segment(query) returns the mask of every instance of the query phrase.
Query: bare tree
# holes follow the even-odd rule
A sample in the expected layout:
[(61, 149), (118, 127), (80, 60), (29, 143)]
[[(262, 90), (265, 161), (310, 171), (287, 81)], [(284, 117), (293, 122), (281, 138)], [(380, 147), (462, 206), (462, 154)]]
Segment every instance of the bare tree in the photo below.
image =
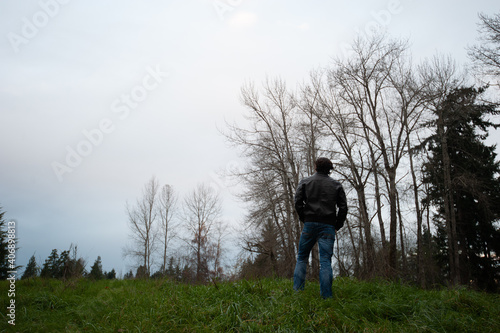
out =
[(130, 237), (132, 240), (132, 245), (124, 250), (124, 255), (133, 257), (139, 260), (144, 268), (148, 276), (150, 276), (153, 257), (157, 239), (155, 230), (157, 218), (156, 202), (159, 188), (158, 180), (153, 176), (145, 185), (143, 189), (142, 197), (137, 200), (135, 206), (130, 206), (127, 202), (126, 209), (128, 217), (128, 224), (131, 232)]
[(474, 68), (479, 74), (496, 78), (497, 82), (496, 85), (500, 86), (500, 12), (492, 16), (488, 16), (484, 14), (479, 14), (480, 21), (479, 26), (480, 40), (481, 44), (472, 46), (468, 48), (468, 53), (473, 62)]
[[(399, 180), (398, 171), (407, 154), (407, 145), (409, 137), (408, 131), (414, 129), (419, 120), (422, 108), (418, 93), (416, 93), (411, 64), (407, 52), (407, 42), (396, 40), (390, 40), (384, 36), (375, 35), (366, 39), (356, 39), (352, 45), (353, 49), (352, 57), (348, 59), (337, 59), (329, 74), (330, 84), (338, 89), (338, 95), (342, 101), (342, 107), (350, 109), (350, 114), (354, 115), (359, 131), (358, 135), (363, 138), (371, 159), (371, 169), (375, 183), (376, 198), (380, 198), (378, 182), (379, 175), (386, 185), (387, 200), (389, 204), (389, 247), (388, 251), (389, 275), (394, 275), (397, 265), (398, 190), (397, 185)], [(382, 235), (384, 228), (380, 217)]]
[(241, 127), (234, 125), (228, 125), (229, 132), (226, 136), (229, 142), (243, 149), (243, 156), (250, 159), (246, 169), (234, 175), (240, 179), (246, 186), (245, 192), (240, 197), (246, 202), (251, 203), (247, 221), (252, 226), (256, 233), (260, 233), (265, 223), (270, 219), (275, 225), (275, 229), (279, 238), (282, 267), (280, 265), (280, 275), (291, 276), (294, 267), (296, 250), (300, 235), (301, 228), (299, 220), (294, 208), (294, 196), (301, 171), (301, 166), (298, 156), (298, 141), (301, 137), (299, 129), (299, 118), (296, 111), (296, 101), (286, 88), (286, 84), (280, 79), (266, 80), (260, 92), (251, 83), (243, 86), (241, 92), (242, 101), (249, 111), (247, 117), (250, 122), (250, 128)]
[[(409, 187), (412, 191), (413, 201), (413, 205), (409, 203), (409, 207), (417, 221), (417, 271), (418, 269), (417, 279), (423, 284), (425, 280), (423, 273), (422, 234), (423, 214), (423, 210), (420, 203), (421, 199), (421, 191), (422, 179), (418, 173), (421, 167), (415, 158), (415, 147), (419, 145), (421, 141), (421, 137), (426, 135), (424, 124), (431, 118), (431, 113), (425, 106), (427, 101), (425, 92), (428, 87), (428, 82), (424, 80), (418, 75), (418, 70), (413, 67), (406, 57), (397, 60), (393, 70), (390, 74), (390, 80), (400, 107), (401, 112), (399, 118), (402, 125), (402, 138), (406, 144), (406, 156), (408, 164), (407, 168), (411, 178)], [(405, 242), (407, 238), (403, 236), (404, 225), (402, 215), (402, 208), (399, 208), (400, 232), (400, 241), (403, 264), (403, 271), (406, 271), (406, 265)], [(402, 206), (398, 191), (398, 206)]]
[(164, 185), (159, 193), (157, 206), (160, 223), (159, 228), (160, 233), (159, 236), (162, 246), (161, 250), (162, 254), (162, 269), (164, 274), (167, 267), (167, 252), (168, 246), (170, 242), (176, 235), (175, 231), (176, 227), (173, 222), (174, 213), (176, 208), (177, 197), (176, 196), (173, 187), (170, 185)]
[(223, 266), (224, 252), (225, 254), (224, 240), (228, 234), (228, 225), (219, 219), (215, 221), (213, 241), (212, 243), (213, 268), (210, 272), (211, 278), (216, 280), (223, 278), (224, 274)]
[[(334, 152), (336, 156), (334, 172), (347, 180), (357, 193), (357, 205), (359, 212), (359, 233), (364, 236), (365, 243), (361, 238), (357, 237), (362, 249), (363, 259), (366, 273), (370, 275), (374, 267), (374, 246), (371, 229), (371, 222), (368, 211), (366, 193), (366, 183), (370, 175), (370, 169), (365, 164), (367, 150), (362, 146), (358, 136), (359, 125), (355, 120), (355, 115), (348, 106), (342, 104), (342, 100), (339, 96), (340, 92), (327, 82), (323, 72), (313, 72), (310, 85), (303, 88), (303, 98), (310, 107), (314, 109), (315, 116), (323, 125), (332, 142), (330, 149), (336, 147)], [(361, 268), (358, 256), (355, 254), (355, 270), (359, 272)], [(357, 253), (354, 236), (351, 229), (353, 251)]]
[(196, 268), (196, 280), (198, 283), (208, 281), (210, 270), (209, 266), (210, 262), (214, 260), (213, 247), (213, 238), (214, 230), (221, 216), (222, 209), (220, 196), (210, 187), (204, 184), (199, 184), (192, 192), (185, 197), (184, 202), (184, 218), (189, 235), (186, 241), (190, 249), (192, 262)]

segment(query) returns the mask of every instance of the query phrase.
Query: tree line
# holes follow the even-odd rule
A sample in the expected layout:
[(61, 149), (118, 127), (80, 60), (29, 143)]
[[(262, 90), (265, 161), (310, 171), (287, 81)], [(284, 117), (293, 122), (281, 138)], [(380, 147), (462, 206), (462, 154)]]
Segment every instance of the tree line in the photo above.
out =
[[(211, 187), (205, 184), (200, 184), (184, 197), (181, 205), (177, 205), (178, 197), (171, 185), (165, 185), (160, 188), (158, 180), (153, 176), (144, 186), (142, 194), (133, 204), (126, 203), (130, 241), (123, 249), (123, 256), (133, 260), (132, 270), (124, 274), (123, 278), (168, 278), (175, 281), (194, 283), (203, 283), (226, 278), (224, 255), (225, 248), (224, 239), (227, 235), (227, 226), (222, 219), (222, 201), (218, 193)], [(24, 270), (21, 279), (38, 277), (60, 279), (64, 280), (84, 277), (96, 280), (103, 279), (112, 279), (117, 278), (115, 268), (108, 272), (103, 271), (101, 257), (97, 258), (88, 271), (85, 260), (78, 255), (76, 246), (71, 245), (69, 250), (59, 251), (54, 248), (42, 266), (38, 265), (34, 254), (30, 259)], [(5, 212), (0, 209), (0, 279), (7, 279), (7, 271), (12, 271), (9, 265), (8, 252), (8, 237), (6, 221), (3, 217)], [(172, 248), (171, 244), (173, 240), (178, 242), (177, 247)]]
[[(242, 276), (292, 276), (302, 226), (294, 210), (294, 192), (300, 179), (313, 173), (313, 163), (318, 156), (330, 157), (336, 166), (332, 176), (342, 181), (348, 193), (349, 214), (346, 226), (338, 234), (335, 253), (337, 271), (341, 275), (368, 279), (376, 277), (406, 279), (426, 288), (438, 284), (463, 284), (491, 290), (497, 289), (499, 279), (500, 221), (500, 165), (496, 158), (495, 146), (486, 145), (488, 130), (498, 128), (493, 118), (499, 114), (498, 97), (500, 58), (500, 14), (491, 17), (481, 14), (482, 44), (468, 48), (478, 78), (489, 81), (476, 85), (460, 71), (451, 57), (437, 55), (414, 65), (407, 41), (376, 35), (354, 39), (349, 54), (335, 58), (329, 67), (312, 71), (307, 81), (295, 89), (290, 89), (282, 78), (268, 79), (259, 87), (247, 82), (241, 89), (241, 100), (247, 110), (245, 124), (228, 124), (224, 134), (229, 142), (242, 150), (246, 166), (231, 174), (245, 186), (240, 198), (249, 206), (245, 221), (246, 231), (241, 239), (242, 247), (252, 255), (242, 264)], [(317, 248), (312, 254), (311, 267), (312, 276), (317, 276), (319, 267)]]
[[(99, 255), (88, 272), (86, 269), (86, 262), (83, 258), (78, 256), (77, 246), (71, 245), (69, 250), (58, 251), (57, 249), (53, 249), (41, 267), (37, 262), (34, 253), (30, 258), (28, 263), (24, 269), (21, 279), (39, 278), (49, 278), (65, 280), (77, 278), (89, 278), (94, 280), (107, 279), (113, 279), (117, 278), (115, 268), (108, 272), (103, 271), (101, 259)], [(8, 271), (16, 271), (23, 266), (12, 267), (12, 262), (9, 258), (7, 223), (4, 217), (5, 213), (0, 205), (0, 280), (4, 280), (9, 276)], [(19, 240), (15, 237), (15, 244)]]
[[(166, 184), (160, 188), (158, 180), (153, 176), (144, 186), (142, 196), (132, 205), (126, 203), (130, 241), (123, 249), (124, 257), (131, 258), (135, 265), (122, 278), (168, 278), (172, 280), (193, 283), (203, 283), (228, 277), (223, 260), (225, 248), (223, 240), (227, 235), (227, 226), (221, 218), (222, 209), (220, 196), (214, 189), (205, 184), (200, 184), (192, 191), (185, 196), (182, 205), (177, 205), (178, 198), (172, 186)], [(76, 246), (71, 245), (69, 250), (59, 251), (54, 248), (41, 267), (37, 262), (34, 254), (30, 259), (20, 279), (39, 277), (44, 278), (66, 279), (86, 277), (96, 280), (117, 278), (115, 268), (108, 272), (103, 271), (100, 255), (87, 272), (85, 260), (78, 255)], [(9, 260), (7, 222), (3, 217), (5, 212), (0, 209), (0, 279), (7, 279), (7, 271), (12, 271)], [(176, 248), (171, 248), (172, 239), (182, 242)]]
[[(214, 188), (202, 183), (189, 193), (185, 195), (182, 202), (178, 205), (178, 196), (171, 185), (160, 186), (159, 182), (154, 175), (144, 186), (142, 194), (133, 205), (126, 203), (126, 209), (130, 234), (130, 243), (123, 249), (124, 256), (132, 259), (136, 264), (137, 272), (135, 277), (166, 277), (181, 281), (192, 283), (203, 283), (224, 278), (225, 276), (223, 259), (224, 255), (224, 248), (223, 240), (227, 234), (227, 226), (222, 219), (222, 202), (220, 196)], [(177, 246), (172, 248), (172, 240), (177, 241)], [(131, 277), (132, 270), (126, 276)]]
[(66, 280), (78, 278), (88, 278), (93, 280), (110, 279), (117, 279), (116, 272), (114, 268), (110, 272), (103, 271), (101, 258), (99, 255), (88, 272), (86, 269), (86, 263), (84, 259), (80, 257), (77, 257), (77, 247), (72, 245), (69, 250), (60, 251), (59, 254), (57, 249), (53, 249), (50, 254), (41, 267), (36, 261), (35, 255), (31, 256), (27, 264), (21, 277), (21, 280), (33, 278), (57, 279)]

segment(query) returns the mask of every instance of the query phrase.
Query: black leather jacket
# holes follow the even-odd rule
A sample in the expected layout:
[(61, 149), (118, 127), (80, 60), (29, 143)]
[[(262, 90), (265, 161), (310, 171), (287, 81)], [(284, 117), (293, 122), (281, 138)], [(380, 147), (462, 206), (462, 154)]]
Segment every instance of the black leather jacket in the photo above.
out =
[(347, 213), (347, 205), (345, 192), (340, 182), (333, 179), (326, 174), (320, 173), (316, 173), (311, 176), (303, 179), (299, 182), (295, 196), (295, 208), (302, 222), (319, 222), (333, 225), (338, 231), (344, 224)]

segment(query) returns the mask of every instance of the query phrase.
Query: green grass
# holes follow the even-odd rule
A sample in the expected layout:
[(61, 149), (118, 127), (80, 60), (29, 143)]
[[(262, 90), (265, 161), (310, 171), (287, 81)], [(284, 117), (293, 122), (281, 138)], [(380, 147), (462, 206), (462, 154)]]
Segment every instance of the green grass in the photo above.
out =
[[(308, 283), (304, 292), (296, 293), (292, 290), (292, 281), (284, 279), (271, 279), (214, 284), (205, 286), (192, 286), (157, 280), (109, 280), (94, 282), (85, 279), (68, 282), (36, 279), (16, 282), (16, 326), (7, 325), (6, 309), (0, 314), (0, 332), (235, 332), (500, 332), (500, 296), (462, 289), (433, 291), (426, 291), (396, 283), (382, 282), (363, 282), (347, 279), (336, 279), (333, 286), (334, 298), (325, 301), (319, 297), (319, 287), (317, 283)], [(8, 287), (7, 281), (0, 281), (0, 292), (6, 296)], [(8, 298), (2, 295), (0, 303), (2, 310), (7, 308)]]

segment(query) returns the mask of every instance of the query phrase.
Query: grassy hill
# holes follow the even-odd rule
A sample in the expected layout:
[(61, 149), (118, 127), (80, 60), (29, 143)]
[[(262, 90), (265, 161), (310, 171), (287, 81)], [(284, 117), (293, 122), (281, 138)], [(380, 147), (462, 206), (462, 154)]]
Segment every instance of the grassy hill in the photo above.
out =
[(8, 282), (0, 282), (1, 298), (0, 332), (235, 332), (500, 332), (500, 296), (462, 289), (430, 291), (388, 282), (363, 282), (347, 279), (335, 279), (333, 288), (334, 299), (324, 300), (319, 297), (319, 287), (317, 283), (308, 283), (304, 292), (294, 293), (290, 279), (272, 279), (193, 286), (158, 280), (106, 280), (94, 282), (85, 279), (68, 282), (36, 279), (16, 282), (16, 326), (9, 325), (6, 315)]

